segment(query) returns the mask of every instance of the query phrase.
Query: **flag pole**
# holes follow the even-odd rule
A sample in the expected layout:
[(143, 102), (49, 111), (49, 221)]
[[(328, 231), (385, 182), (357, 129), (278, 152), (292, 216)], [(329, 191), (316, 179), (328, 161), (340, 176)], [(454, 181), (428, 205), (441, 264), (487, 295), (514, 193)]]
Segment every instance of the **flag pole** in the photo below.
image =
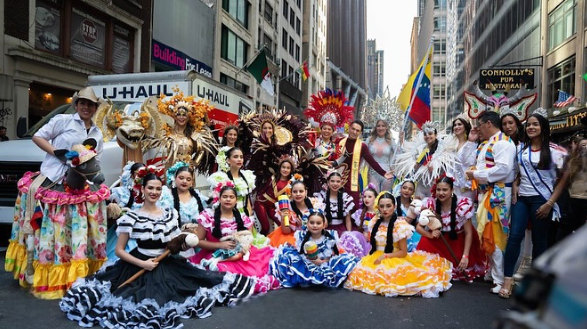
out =
[(416, 83), (416, 88), (412, 94), (412, 96), (404, 117), (404, 121), (400, 132), (400, 136), (404, 132), (404, 138), (397, 144), (393, 155), (391, 161), (392, 165), (394, 163), (396, 156), (398, 152), (402, 147), (406, 137), (405, 134), (405, 130), (406, 130), (410, 112), (411, 112), (413, 103), (416, 95), (421, 83), (422, 78), (425, 73), (424, 73), (430, 57), (433, 45), (434, 37), (431, 37), (429, 46), (426, 53), (426, 58), (425, 58), (421, 69), (424, 71), (420, 74)]
[(257, 58), (261, 51), (262, 51), (266, 48), (265, 44), (264, 46), (257, 50), (253, 56), (236, 72), (235, 78), (249, 65)]

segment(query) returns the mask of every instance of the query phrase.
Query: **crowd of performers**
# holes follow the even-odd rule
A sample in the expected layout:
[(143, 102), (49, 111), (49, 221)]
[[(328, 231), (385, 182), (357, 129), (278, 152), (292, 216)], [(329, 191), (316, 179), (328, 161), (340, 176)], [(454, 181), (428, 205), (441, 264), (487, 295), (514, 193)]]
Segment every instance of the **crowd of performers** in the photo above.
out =
[[(321, 285), (384, 295), (436, 297), (450, 288), (452, 280), (486, 279), (494, 284), (490, 291), (506, 299), (511, 294), (516, 264), (522, 258), (517, 274), (523, 274), (531, 260), (586, 222), (587, 139), (574, 141), (571, 152), (549, 141), (549, 122), (541, 111), (533, 112), (523, 125), (517, 115), (486, 110), (477, 117), (475, 127), (464, 114), (454, 119), (451, 134), (443, 136), (432, 122), (425, 123), (415, 140), (394, 144), (386, 119), (380, 119), (365, 142), (361, 138), (364, 125), (355, 120), (343, 94), (326, 89), (313, 96), (304, 120), (282, 111), (244, 113), (234, 125), (224, 127), (221, 141), (215, 138), (207, 120), (208, 105), (177, 92), (172, 98), (158, 98), (158, 113), (168, 120), (140, 114), (141, 120), (154, 120), (163, 134), (155, 140), (145, 140), (143, 148), (157, 149), (163, 159), (159, 167), (131, 161), (124, 167), (118, 187), (106, 188), (98, 172), (104, 134), (95, 121), (100, 102), (91, 88), (84, 88), (72, 98), (77, 113), (58, 115), (36, 133), (32, 140), (47, 153), (39, 173), (27, 173), (18, 183), (19, 192), (5, 268), (38, 298), (61, 299), (60, 309), (80, 325), (129, 326), (172, 328), (179, 326), (181, 318), (210, 316), (213, 305), (231, 305), (253, 294), (280, 288)], [(209, 191), (195, 189), (196, 175), (207, 176)]]

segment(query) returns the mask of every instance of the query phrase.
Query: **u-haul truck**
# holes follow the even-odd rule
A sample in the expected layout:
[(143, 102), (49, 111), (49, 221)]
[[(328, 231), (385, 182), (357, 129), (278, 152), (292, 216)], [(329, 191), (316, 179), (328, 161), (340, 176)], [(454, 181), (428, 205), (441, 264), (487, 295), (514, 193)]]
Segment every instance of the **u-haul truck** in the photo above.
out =
[(209, 118), (214, 124), (216, 129), (221, 129), (226, 125), (236, 122), (240, 113), (253, 109), (253, 102), (248, 96), (220, 83), (200, 74), (193, 70), (181, 71), (157, 72), (90, 76), (87, 84), (92, 87), (99, 97), (116, 101), (142, 102), (150, 96), (158, 96), (163, 93), (167, 96), (173, 96), (172, 88), (176, 86), (187, 95), (193, 95), (197, 99), (208, 100), (215, 109), (209, 113)]

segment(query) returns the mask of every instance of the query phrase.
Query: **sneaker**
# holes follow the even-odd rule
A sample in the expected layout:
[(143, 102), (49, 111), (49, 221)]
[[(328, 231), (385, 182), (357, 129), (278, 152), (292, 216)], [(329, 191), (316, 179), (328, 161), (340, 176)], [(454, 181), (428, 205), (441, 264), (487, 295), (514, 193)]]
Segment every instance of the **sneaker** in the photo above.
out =
[(493, 288), (490, 289), (490, 293), (497, 294), (499, 294), (499, 292), (502, 288), (502, 285), (500, 284), (494, 284)]
[(527, 273), (531, 266), (532, 258), (531, 256), (524, 256), (517, 271), (512, 278), (516, 281), (521, 281), (526, 273)]

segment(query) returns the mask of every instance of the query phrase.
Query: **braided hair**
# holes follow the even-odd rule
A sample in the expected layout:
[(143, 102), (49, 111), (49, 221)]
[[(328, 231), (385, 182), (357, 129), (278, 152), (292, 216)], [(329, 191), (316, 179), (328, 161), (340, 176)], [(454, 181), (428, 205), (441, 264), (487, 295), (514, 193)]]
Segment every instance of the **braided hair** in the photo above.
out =
[[(325, 196), (325, 202), (326, 206), (324, 212), (329, 224), (332, 223), (333, 218), (332, 217), (330, 197), (330, 189), (328, 186)], [(337, 192), (337, 205), (338, 203), (337, 212), (337, 218), (342, 220), (344, 216), (343, 211), (344, 204), (343, 203), (343, 188), (341, 187)], [(337, 176), (342, 178), (342, 175), (334, 170), (327, 178), (328, 183), (333, 176)]]
[[(221, 206), (219, 206), (215, 209), (214, 216), (214, 227), (212, 231), (213, 236), (219, 239), (222, 237), (221, 227), (221, 219), (220, 221), (221, 213)], [(237, 226), (237, 231), (248, 230), (245, 226), (239, 211), (235, 206), (232, 210), (233, 215), (235, 219)], [(231, 190), (236, 197), (237, 193), (235, 188), (230, 186), (225, 186), (221, 188), (219, 195), (221, 197), (226, 191)]]
[[(177, 187), (173, 187), (171, 190), (173, 198), (174, 203), (174, 207), (177, 211), (179, 215), (180, 213), (180, 200), (178, 192)], [(196, 199), (198, 206), (198, 211), (202, 212), (203, 208), (203, 204), (201, 199), (192, 186), (188, 190), (191, 196)], [(175, 176), (176, 177), (182, 172), (187, 172), (193, 176), (194, 172), (190, 167), (186, 166), (180, 168), (176, 171)], [(178, 220), (181, 226), (183, 224), (181, 220), (181, 215), (178, 216)]]
[[(243, 179), (244, 180), (247, 187), (247, 192), (245, 196), (244, 213), (248, 216), (250, 215), (248, 209), (247, 204), (250, 198), (250, 193), (251, 193), (248, 182), (246, 178), (243, 174), (241, 170), (239, 168), (239, 177)], [(235, 146), (230, 149), (226, 152), (227, 156), (227, 158), (230, 158), (233, 153), (237, 150), (243, 152), (240, 148)], [(229, 179), (236, 185), (235, 181), (234, 183), (234, 178), (232, 174), (231, 170), (228, 170), (226, 174)]]
[[(450, 217), (451, 215), (449, 237), (452, 241), (457, 239), (456, 226), (456, 217), (457, 197), (453, 192), (452, 196), (451, 205)], [(447, 183), (452, 191), (454, 184), (452, 178), (444, 176), (436, 182), (436, 187), (440, 183)], [(441, 204), (440, 200), (436, 197), (435, 212), (441, 215)]]
[[(303, 217), (303, 215), (301, 211), (297, 208), (296, 202), (291, 202), (291, 207), (293, 211), (301, 221)], [(312, 209), (313, 207), (312, 203), (308, 197), (304, 198), (304, 200), (305, 206), (309, 209)], [(293, 191), (295, 185), (301, 184), (303, 185), (305, 190), (306, 186), (303, 181), (294, 181), (291, 187), (292, 191)]]
[[(398, 215), (394, 212), (391, 217), (387, 230), (386, 247), (385, 245), (384, 253), (389, 253), (393, 252), (393, 228)], [(370, 240), (371, 248), (370, 254), (373, 254), (376, 250), (377, 244), (376, 246), (376, 241), (375, 237), (381, 224), (383, 221), (383, 217), (380, 215), (373, 227), (371, 232), (371, 236)], [(379, 198), (379, 203), (383, 199), (387, 199), (391, 200), (392, 204), (395, 206), (396, 202), (391, 192), (384, 192)]]
[[(311, 233), (307, 231), (306, 231), (303, 238), (299, 251), (300, 255), (305, 253), (304, 249), (304, 245), (308, 242), (311, 237)], [(309, 215), (308, 219), (313, 216), (317, 216), (321, 218), (324, 222), (326, 220), (323, 214), (319, 212), (315, 211), (311, 211)], [(336, 240), (332, 234), (328, 231), (324, 229), (322, 229), (322, 235), (324, 235), (327, 239)], [(339, 255), (339, 251), (336, 244), (335, 243), (332, 249), (335, 255)]]

